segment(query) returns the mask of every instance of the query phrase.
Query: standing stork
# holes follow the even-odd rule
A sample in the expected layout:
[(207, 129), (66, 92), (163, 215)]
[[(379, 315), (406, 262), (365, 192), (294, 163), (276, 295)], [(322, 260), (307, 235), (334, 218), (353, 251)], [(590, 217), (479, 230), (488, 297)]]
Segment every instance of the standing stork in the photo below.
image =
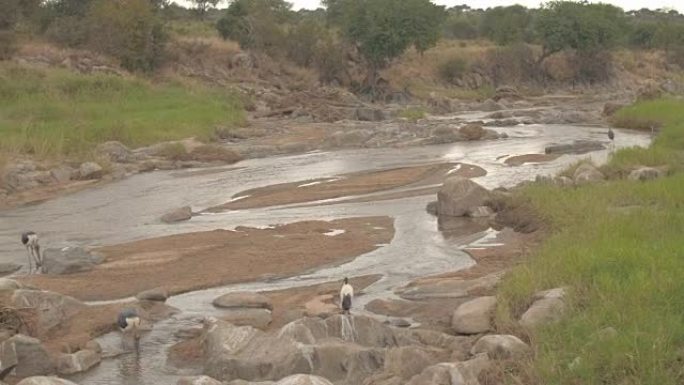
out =
[(135, 346), (137, 347), (140, 337), (140, 326), (141, 320), (136, 310), (132, 309), (124, 309), (119, 314), (117, 318), (117, 325), (120, 329), (122, 333), (122, 341), (125, 349), (127, 348), (132, 339)]
[(615, 134), (611, 127), (610, 129), (609, 127), (608, 133), (608, 137), (611, 141), (611, 146), (614, 151), (614, 142)]
[(28, 275), (32, 273), (33, 268), (34, 264), (37, 272), (38, 272), (42, 269), (43, 261), (41, 255), (38, 235), (32, 231), (29, 231), (22, 233), (21, 238), (22, 244), (26, 247), (27, 251), (29, 267)]
[(352, 305), (352, 300), (354, 295), (354, 291), (352, 286), (348, 283), (348, 278), (345, 277), (343, 285), (341, 288), (339, 296), (340, 296), (340, 306), (342, 310), (343, 314), (350, 314), (350, 310)]

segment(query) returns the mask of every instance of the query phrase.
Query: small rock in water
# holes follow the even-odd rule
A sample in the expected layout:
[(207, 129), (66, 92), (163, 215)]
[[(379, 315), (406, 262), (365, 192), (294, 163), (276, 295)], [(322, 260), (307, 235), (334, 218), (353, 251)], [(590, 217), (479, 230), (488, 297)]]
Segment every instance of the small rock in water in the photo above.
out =
[(273, 307), (269, 298), (259, 293), (245, 292), (236, 292), (232, 293), (228, 293), (218, 297), (212, 302), (214, 306), (221, 308), (262, 308), (272, 310)]
[(161, 218), (162, 221), (166, 223), (174, 223), (188, 220), (192, 218), (192, 210), (190, 206), (184, 206), (184, 207), (176, 209), (165, 214)]
[(169, 295), (168, 291), (163, 288), (156, 288), (148, 290), (139, 293), (135, 296), (139, 300), (146, 300), (151, 301), (164, 302), (168, 299)]

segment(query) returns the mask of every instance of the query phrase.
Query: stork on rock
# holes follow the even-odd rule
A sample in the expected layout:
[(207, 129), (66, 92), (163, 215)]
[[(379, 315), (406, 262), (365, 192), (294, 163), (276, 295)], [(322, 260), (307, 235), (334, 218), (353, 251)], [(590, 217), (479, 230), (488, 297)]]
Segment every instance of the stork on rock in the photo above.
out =
[(40, 272), (42, 268), (43, 264), (43, 260), (41, 255), (38, 235), (32, 231), (28, 231), (21, 234), (21, 243), (25, 246), (27, 250), (28, 260), (28, 274), (31, 274), (35, 265), (36, 272)]

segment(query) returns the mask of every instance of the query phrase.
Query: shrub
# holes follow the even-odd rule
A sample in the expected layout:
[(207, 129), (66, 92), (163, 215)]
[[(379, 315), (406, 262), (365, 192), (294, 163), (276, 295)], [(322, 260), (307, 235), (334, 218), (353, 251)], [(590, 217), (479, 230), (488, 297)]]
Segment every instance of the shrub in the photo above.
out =
[(91, 7), (88, 18), (90, 25), (89, 44), (98, 51), (117, 57), (121, 62), (122, 66), (132, 71), (151, 71), (161, 64), (167, 39), (164, 27), (155, 7), (149, 0), (123, 0), (115, 2), (108, 0), (100, 0)]
[(495, 87), (501, 84), (539, 81), (543, 80), (541, 74), (539, 63), (535, 59), (534, 51), (527, 45), (522, 43), (504, 47), (495, 48), (487, 51), (481, 64), (485, 72), (491, 80)]
[(421, 119), (425, 118), (426, 112), (424, 108), (420, 107), (410, 107), (404, 109), (399, 112), (399, 116), (408, 120), (412, 122), (416, 122)]
[(184, 161), (192, 159), (185, 146), (182, 143), (176, 142), (174, 143), (168, 143), (163, 145), (156, 154), (160, 156), (169, 160), (176, 161)]
[(0, 30), (0, 60), (6, 60), (10, 58), (15, 53), (17, 48), (16, 43), (16, 37), (14, 32), (9, 30)]
[(461, 78), (466, 72), (469, 68), (467, 60), (460, 56), (454, 55), (444, 60), (438, 64), (437, 69), (437, 74), (440, 79), (448, 83), (455, 84), (457, 80)]

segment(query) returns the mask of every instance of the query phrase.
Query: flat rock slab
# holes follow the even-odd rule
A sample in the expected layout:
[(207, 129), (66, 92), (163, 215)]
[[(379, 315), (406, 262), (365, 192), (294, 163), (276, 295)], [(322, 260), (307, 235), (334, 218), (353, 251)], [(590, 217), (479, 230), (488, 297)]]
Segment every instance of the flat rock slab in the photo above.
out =
[(486, 332), (492, 329), (492, 319), (496, 306), (496, 297), (492, 296), (486, 296), (473, 299), (460, 305), (453, 313), (452, 322), (452, 328), (456, 333), (463, 334), (476, 334)]
[(216, 298), (212, 303), (216, 307), (229, 309), (234, 308), (246, 308), (267, 309), (272, 310), (272, 305), (270, 299), (262, 294), (250, 292), (237, 292), (233, 293), (229, 293)]
[(251, 326), (258, 329), (265, 329), (272, 321), (272, 316), (271, 311), (267, 309), (251, 308), (233, 308), (227, 309), (221, 314), (220, 318), (237, 326)]

